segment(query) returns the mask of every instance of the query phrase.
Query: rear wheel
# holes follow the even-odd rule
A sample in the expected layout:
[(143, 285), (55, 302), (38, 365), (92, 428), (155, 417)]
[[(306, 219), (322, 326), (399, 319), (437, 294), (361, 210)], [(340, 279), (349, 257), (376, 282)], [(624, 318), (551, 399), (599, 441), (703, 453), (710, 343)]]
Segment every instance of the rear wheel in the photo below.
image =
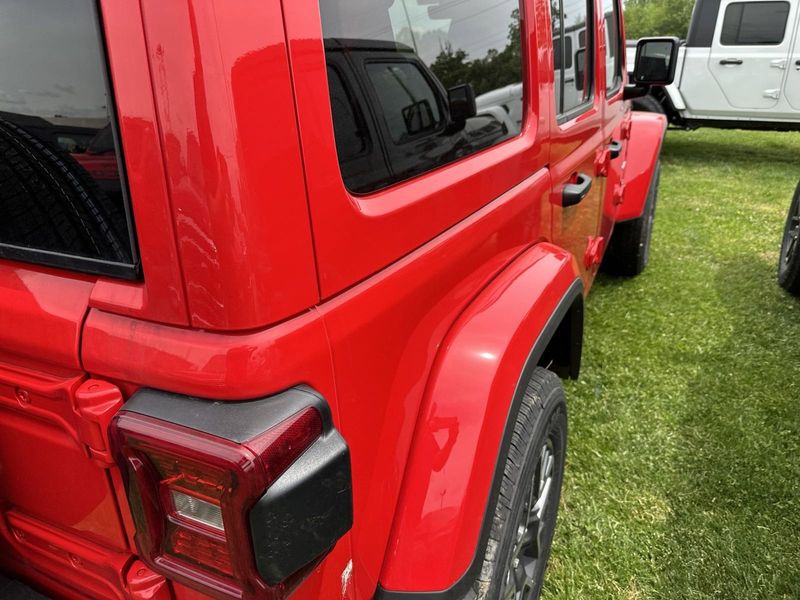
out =
[(615, 225), (610, 242), (603, 259), (602, 269), (609, 274), (632, 277), (638, 275), (644, 270), (649, 260), (649, 256), (653, 225), (655, 214), (660, 176), (660, 160), (656, 165), (643, 214), (639, 218), (619, 223)]
[(511, 443), (505, 458), (502, 484), (496, 501), (490, 536), (476, 589), (478, 598), (486, 600), (534, 600), (539, 597), (554, 532), (564, 471), (567, 431), (567, 414), (564, 393), (559, 379), (554, 373), (538, 367), (529, 380), (516, 419)]
[(638, 111), (665, 114), (664, 108), (656, 98), (650, 95), (646, 95), (641, 97), (632, 99), (631, 104), (632, 109)]
[(790, 208), (785, 225), (779, 259), (778, 278), (779, 284), (793, 295), (800, 295), (800, 238), (800, 202), (800, 184), (798, 184)]

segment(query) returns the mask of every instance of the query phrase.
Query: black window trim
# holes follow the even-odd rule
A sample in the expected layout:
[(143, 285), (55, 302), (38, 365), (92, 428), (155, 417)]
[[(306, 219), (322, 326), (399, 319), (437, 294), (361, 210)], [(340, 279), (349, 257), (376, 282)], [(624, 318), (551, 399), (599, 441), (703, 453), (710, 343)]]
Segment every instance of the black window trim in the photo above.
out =
[(126, 165), (118, 123), (119, 118), (110, 69), (108, 47), (106, 41), (100, 3), (93, 1), (95, 26), (102, 55), (104, 83), (108, 100), (108, 110), (116, 156), (131, 254), (131, 263), (123, 263), (5, 243), (0, 240), (0, 259), (10, 260), (93, 275), (107, 276), (119, 279), (135, 281), (142, 279), (143, 275), (130, 198)]
[[(591, 69), (592, 72), (589, 80), (591, 87), (591, 91), (588, 99), (577, 106), (564, 113), (560, 112), (561, 107), (556, 107), (557, 116), (556, 123), (560, 126), (572, 121), (593, 108), (596, 98), (596, 86), (595, 82), (596, 74), (595, 69), (596, 47), (594, 27), (595, 19), (595, 4), (593, 0), (586, 0), (587, 7), (586, 28), (588, 41), (586, 47), (587, 51), (590, 47), (592, 52)], [(560, 30), (562, 40), (567, 31), (577, 29), (573, 26), (565, 29), (564, 25), (563, 0), (559, 1), (560, 16), (559, 21), (561, 26)], [(561, 98), (562, 106), (564, 97), (563, 88), (564, 83), (563, 66), (561, 79), (562, 89)]]
[[(520, 63), (521, 82), (523, 86), (522, 102), (523, 112), (520, 131), (514, 136), (442, 165), (406, 178), (392, 181), (388, 185), (364, 192), (357, 192), (349, 188), (341, 177), (343, 187), (350, 196), (358, 198), (368, 198), (385, 193), (402, 185), (413, 184), (427, 175), (437, 173), (471, 158), (496, 149), (525, 135), (525, 125), (529, 117), (527, 102), (531, 84), (530, 63), (526, 50), (527, 42), (525, 33), (526, 21), (526, 1), (516, 0), (519, 9), (521, 54)], [(398, 144), (393, 141), (386, 128), (385, 120), (377, 115), (373, 104), (377, 99), (371, 82), (363, 71), (369, 58), (362, 61), (353, 60), (347, 48), (340, 48), (353, 68), (362, 70), (362, 81), (356, 82), (359, 88), (371, 101), (363, 107), (365, 119), (369, 119), (374, 129), (376, 146), (380, 148), (391, 175), (396, 174), (390, 159), (391, 154), (406, 143)], [(446, 102), (447, 91), (439, 80), (434, 78), (433, 83), (443, 96), (440, 101)], [(431, 81), (426, 69), (420, 69), (422, 76)], [(447, 121), (445, 117), (443, 127), (435, 131), (440, 133), (446, 129)], [(450, 113), (447, 106), (441, 109), (444, 116)], [(382, 64), (392, 59), (373, 59)], [(325, 38), (323, 33), (323, 39), (326, 43), (334, 38)], [(430, 136), (433, 132), (426, 132), (420, 135)], [(403, 58), (395, 57), (404, 62)], [(409, 141), (419, 141), (415, 138)], [(329, 47), (325, 46), (326, 53)], [(341, 164), (339, 170), (341, 176)]]
[[(791, 14), (791, 3), (787, 0), (768, 0), (768, 2), (758, 2), (750, 0), (740, 0), (728, 3), (725, 7), (725, 10), (720, 12), (721, 21), (720, 21), (718, 42), (721, 47), (732, 48), (740, 47), (744, 48), (777, 47), (782, 45), (786, 42), (787, 32), (789, 25), (789, 17)], [(724, 28), (728, 10), (735, 5), (760, 4), (765, 4), (767, 3), (784, 4), (789, 6), (789, 11), (786, 16), (780, 41), (776, 43), (748, 44), (726, 44), (722, 42)], [(744, 15), (739, 19), (739, 27), (741, 27), (742, 20)]]

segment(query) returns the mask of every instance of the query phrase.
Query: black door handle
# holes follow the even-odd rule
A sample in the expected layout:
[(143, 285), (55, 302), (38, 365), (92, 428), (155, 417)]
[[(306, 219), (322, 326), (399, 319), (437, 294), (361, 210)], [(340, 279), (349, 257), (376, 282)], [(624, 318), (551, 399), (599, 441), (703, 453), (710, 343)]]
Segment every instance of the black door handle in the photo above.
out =
[(563, 189), (562, 196), (562, 206), (567, 207), (576, 205), (584, 199), (590, 190), (592, 185), (592, 178), (585, 174), (578, 172), (575, 183), (566, 184)]
[(610, 158), (613, 160), (619, 157), (622, 151), (622, 143), (616, 140), (612, 140), (608, 146), (610, 154)]
[(744, 60), (740, 59), (723, 59), (719, 61), (719, 64), (724, 65), (742, 65)]

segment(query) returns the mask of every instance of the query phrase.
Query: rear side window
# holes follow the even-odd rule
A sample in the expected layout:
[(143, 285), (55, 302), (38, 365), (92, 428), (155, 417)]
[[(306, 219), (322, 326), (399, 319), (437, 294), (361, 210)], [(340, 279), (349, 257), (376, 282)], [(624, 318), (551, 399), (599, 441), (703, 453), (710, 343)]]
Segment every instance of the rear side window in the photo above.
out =
[(778, 45), (783, 43), (791, 5), (787, 2), (780, 2), (743, 2), (730, 4), (726, 9), (723, 22), (720, 41), (722, 45), (739, 46)]
[[(350, 192), (369, 193), (432, 170), (518, 135), (521, 130), (523, 118), (523, 87), (519, 0), (319, 0), (327, 62), (338, 70), (340, 83), (329, 82), (337, 150), (343, 179)], [(358, 139), (354, 138), (353, 114), (364, 111)], [(367, 148), (368, 157), (354, 161), (352, 145)], [(476, 99), (477, 115), (463, 111), (472, 92)], [(348, 81), (348, 93), (342, 93), (341, 81)], [(341, 107), (343, 100), (352, 103), (350, 108)]]
[(6, 0), (0, 14), (0, 164), (0, 257), (107, 275), (131, 278), (137, 275), (137, 261), (118, 144), (98, 12), (94, 0)]
[(561, 121), (573, 118), (587, 109), (593, 97), (594, 66), (594, 45), (591, 30), (587, 29), (587, 23), (591, 22), (593, 2), (585, 0), (551, 0), (551, 15), (553, 30), (554, 58), (554, 88), (556, 109)]

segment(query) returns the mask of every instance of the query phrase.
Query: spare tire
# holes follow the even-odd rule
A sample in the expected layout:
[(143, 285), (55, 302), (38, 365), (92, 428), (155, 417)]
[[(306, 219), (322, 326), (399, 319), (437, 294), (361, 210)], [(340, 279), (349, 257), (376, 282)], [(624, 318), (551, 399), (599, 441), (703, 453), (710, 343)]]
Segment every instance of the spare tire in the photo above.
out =
[(3, 215), (0, 225), (0, 242), (10, 245), (67, 254), (120, 263), (130, 263), (132, 259), (123, 203), (107, 197), (96, 185), (85, 169), (70, 156), (33, 136), (23, 128), (5, 119), (0, 119), (0, 211)]

